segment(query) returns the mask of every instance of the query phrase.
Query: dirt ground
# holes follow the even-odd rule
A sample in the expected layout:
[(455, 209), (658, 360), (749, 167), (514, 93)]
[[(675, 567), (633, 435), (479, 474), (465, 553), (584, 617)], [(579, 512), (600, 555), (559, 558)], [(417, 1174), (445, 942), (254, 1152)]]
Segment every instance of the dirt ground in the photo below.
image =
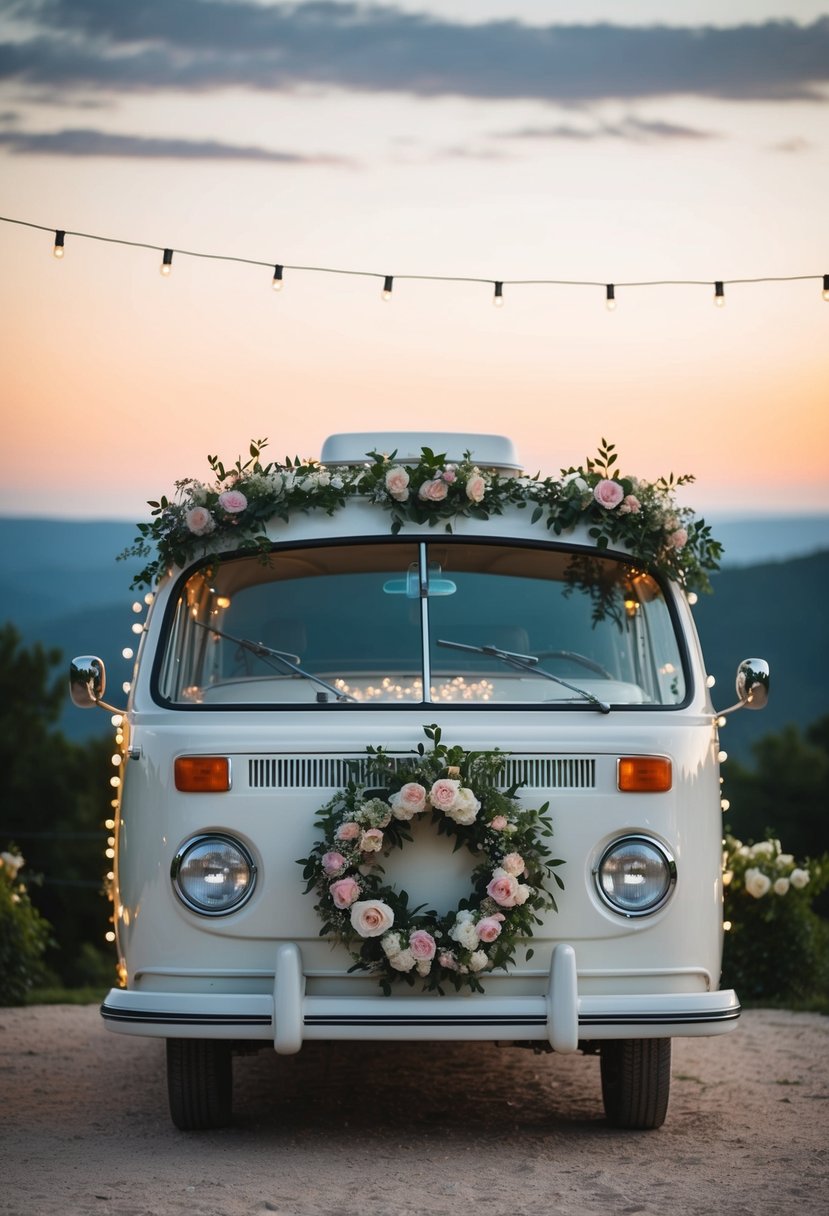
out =
[(667, 1213), (755, 1216), (829, 1212), (829, 1018), (767, 1010), (746, 1012), (736, 1032), (719, 1038), (674, 1040), (672, 1096), (667, 1121), (657, 1132), (620, 1132), (604, 1123), (596, 1057), (552, 1057), (492, 1045), (386, 1044), (311, 1044), (294, 1058), (267, 1051), (235, 1061), (234, 1126), (220, 1132), (181, 1133), (168, 1121), (163, 1041), (115, 1035), (105, 1030), (96, 1007), (38, 1007), (0, 1010), (0, 1213), (47, 1216), (239, 1216), (267, 1212), (292, 1216), (457, 1216), (476, 1208), (489, 1216), (663, 1216)]

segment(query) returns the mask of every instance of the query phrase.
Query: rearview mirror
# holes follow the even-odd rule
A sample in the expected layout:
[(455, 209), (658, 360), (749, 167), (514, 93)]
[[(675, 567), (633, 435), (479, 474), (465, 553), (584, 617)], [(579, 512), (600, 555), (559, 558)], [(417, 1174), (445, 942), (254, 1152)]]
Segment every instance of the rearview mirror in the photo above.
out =
[(106, 687), (106, 679), (104, 662), (96, 656), (81, 656), (73, 659), (70, 665), (69, 689), (71, 698), (75, 706), (84, 709), (94, 707), (100, 703)]

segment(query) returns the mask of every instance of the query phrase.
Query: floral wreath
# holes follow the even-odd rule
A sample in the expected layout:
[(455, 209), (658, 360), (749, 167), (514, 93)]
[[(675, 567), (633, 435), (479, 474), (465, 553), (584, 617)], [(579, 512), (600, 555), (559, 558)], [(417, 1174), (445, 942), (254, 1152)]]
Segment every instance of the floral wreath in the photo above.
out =
[(708, 572), (718, 569), (722, 546), (710, 536), (710, 528), (689, 509), (676, 505), (675, 490), (695, 480), (688, 474), (647, 481), (618, 473), (615, 446), (602, 439), (596, 458), (587, 458), (583, 467), (562, 469), (560, 478), (504, 476), (473, 464), (468, 453), (460, 463), (447, 462), (446, 456), (424, 446), (417, 464), (400, 464), (394, 454), (369, 453), (362, 467), (332, 467), (297, 459), (263, 464), (260, 459), (267, 440), (251, 441), (249, 459), (227, 468), (215, 455), (207, 458), (216, 480), (210, 485), (191, 478), (176, 482), (176, 498), (149, 501), (153, 520), (137, 525), (139, 535), (120, 557), (152, 558), (133, 579), (132, 587), (151, 586), (173, 565), (183, 566), (200, 552), (209, 556), (228, 546), (265, 556), (271, 548), (265, 529), (272, 518), (288, 521), (294, 512), (318, 509), (334, 515), (351, 498), (360, 498), (390, 512), (393, 535), (407, 524), (435, 526), (440, 523), (451, 533), (453, 521), (466, 517), (486, 520), (510, 507), (532, 510), (532, 524), (542, 519), (556, 536), (584, 523), (598, 550), (614, 544), (628, 550), (641, 565), (650, 567), (691, 591), (711, 591)]
[[(498, 752), (468, 752), (441, 744), (441, 730), (434, 724), (423, 729), (434, 745), (429, 753), (421, 742), (416, 759), (403, 762), (369, 746), (369, 776), (384, 783), (379, 787), (352, 782), (322, 807), (316, 823), (323, 833), (307, 858), (300, 859), (307, 892), (316, 890), (322, 935), (329, 934), (347, 947), (355, 961), (353, 969), (376, 973), (387, 996), (394, 981), (422, 979), (426, 989), (441, 992), (443, 982), (481, 992), (480, 973), (496, 968), (507, 968), (513, 962), (517, 943), (532, 937), (534, 925), (542, 924), (539, 912), (558, 909), (548, 882), (565, 887), (555, 869), (564, 861), (552, 858), (546, 841), (553, 835), (546, 802), (540, 809), (521, 808), (515, 797), (517, 785), (501, 791), (494, 785), (507, 756)], [(471, 895), (461, 900), (457, 910), (442, 916), (422, 905), (410, 908), (408, 894), (384, 883), (381, 858), (411, 841), (410, 821), (429, 812), (439, 834), (453, 837), (455, 850), (465, 846), (475, 856)]]

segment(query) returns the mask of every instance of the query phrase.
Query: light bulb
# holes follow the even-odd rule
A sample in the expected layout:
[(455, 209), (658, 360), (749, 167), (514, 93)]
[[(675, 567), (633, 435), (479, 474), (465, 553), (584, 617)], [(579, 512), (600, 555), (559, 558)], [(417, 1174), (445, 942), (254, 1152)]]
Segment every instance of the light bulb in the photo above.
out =
[(716, 281), (715, 283), (714, 302), (715, 306), (721, 308), (725, 306), (724, 285), (722, 281)]
[(384, 301), (388, 301), (391, 299), (393, 287), (393, 276), (384, 276), (384, 283), (381, 296)]
[(496, 307), (503, 307), (504, 302), (503, 289), (503, 283), (500, 281), (495, 281), (494, 286), (493, 305)]
[(823, 282), (822, 297), (824, 301), (829, 302), (829, 274), (823, 274)]
[(54, 258), (61, 259), (64, 257), (64, 251), (65, 230), (56, 230), (53, 251)]
[(171, 272), (172, 267), (173, 249), (166, 248), (163, 252), (163, 257), (159, 272), (165, 277), (169, 276)]
[(606, 307), (608, 311), (612, 311), (616, 309), (615, 288), (614, 284), (608, 284), (606, 287)]
[(283, 286), (283, 266), (280, 264), (275, 264), (272, 282), (272, 287), (274, 291), (281, 291)]

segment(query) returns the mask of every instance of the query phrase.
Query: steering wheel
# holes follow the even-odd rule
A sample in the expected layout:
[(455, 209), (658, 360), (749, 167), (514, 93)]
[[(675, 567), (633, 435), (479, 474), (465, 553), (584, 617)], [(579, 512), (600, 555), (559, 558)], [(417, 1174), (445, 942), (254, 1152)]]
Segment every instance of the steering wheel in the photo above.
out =
[(604, 667), (596, 661), (580, 653), (566, 650), (549, 650), (537, 653), (538, 660), (550, 658), (573, 662), (581, 665), (593, 672), (608, 680), (616, 678)]

